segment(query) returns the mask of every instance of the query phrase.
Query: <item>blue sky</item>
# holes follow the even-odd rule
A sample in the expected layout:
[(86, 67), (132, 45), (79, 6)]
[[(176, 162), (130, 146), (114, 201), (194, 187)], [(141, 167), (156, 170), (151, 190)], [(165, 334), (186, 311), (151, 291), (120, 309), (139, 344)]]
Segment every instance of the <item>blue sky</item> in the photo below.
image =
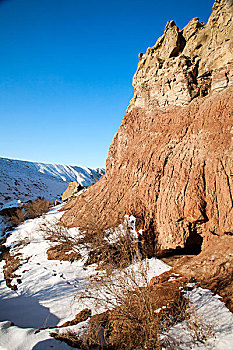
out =
[(0, 156), (31, 161), (77, 165), (93, 167), (104, 167), (111, 141), (121, 123), (122, 118), (133, 95), (132, 78), (137, 66), (139, 52), (145, 52), (148, 46), (153, 46), (158, 38), (162, 34), (167, 21), (173, 19), (181, 29), (194, 17), (199, 17), (201, 21), (207, 22), (214, 0), (198, 0), (194, 1), (172, 0), (165, 1), (147, 0), (21, 0), (0, 0), (0, 119), (1, 123), (0, 146)]

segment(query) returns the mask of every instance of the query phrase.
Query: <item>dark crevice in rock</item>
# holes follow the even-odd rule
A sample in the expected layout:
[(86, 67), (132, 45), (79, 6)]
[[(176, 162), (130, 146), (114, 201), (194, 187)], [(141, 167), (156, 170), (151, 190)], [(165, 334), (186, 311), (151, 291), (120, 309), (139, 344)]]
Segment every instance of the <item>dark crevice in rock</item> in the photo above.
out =
[(198, 255), (201, 251), (202, 244), (203, 242), (203, 238), (197, 233), (197, 229), (195, 224), (189, 223), (188, 225), (189, 233), (189, 237), (188, 237), (184, 247), (177, 246), (176, 249), (170, 249), (162, 251), (156, 256), (159, 258), (164, 258), (175, 257), (180, 258), (181, 256), (188, 255)]
[(177, 46), (175, 46), (172, 52), (171, 52), (169, 57), (172, 58), (170, 57), (175, 57), (179, 56), (182, 52), (186, 44), (186, 41), (181, 32), (178, 32), (178, 37)]
[(212, 71), (206, 73), (201, 76), (198, 77), (199, 93), (200, 96), (203, 97), (209, 94), (210, 89), (211, 91), (212, 77)]
[(189, 237), (188, 237), (184, 248), (188, 253), (196, 255), (200, 253), (201, 251), (201, 250), (203, 239), (197, 232), (197, 229), (195, 224), (193, 224), (189, 223), (188, 227), (189, 231)]

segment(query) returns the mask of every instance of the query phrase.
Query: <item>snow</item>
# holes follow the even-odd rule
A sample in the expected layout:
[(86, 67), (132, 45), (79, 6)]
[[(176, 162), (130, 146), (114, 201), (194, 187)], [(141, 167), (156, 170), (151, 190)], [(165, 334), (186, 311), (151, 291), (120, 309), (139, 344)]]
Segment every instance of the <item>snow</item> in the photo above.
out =
[(34, 335), (35, 330), (32, 328), (20, 328), (16, 326), (11, 326), (11, 323), (8, 321), (4, 322), (0, 322), (0, 332), (1, 336), (0, 343), (0, 350), (27, 350), (31, 349), (36, 350), (51, 350), (51, 348), (60, 350), (73, 349), (64, 343), (59, 342), (49, 336), (49, 330), (45, 330)]
[[(3, 270), (4, 260), (0, 264), (0, 322), (0, 348), (12, 350), (16, 349), (20, 350), (31, 349), (50, 349), (52, 344), (56, 349), (70, 349), (65, 343), (60, 344), (49, 336), (49, 330), (44, 330), (34, 335), (35, 330), (41, 327), (59, 325), (74, 318), (75, 314), (82, 310), (83, 306), (74, 302), (74, 297), (80, 289), (84, 289), (89, 277), (94, 271), (94, 267), (83, 268), (83, 261), (79, 261), (71, 263), (66, 261), (62, 262), (52, 260), (48, 260), (46, 252), (49, 247), (49, 242), (44, 240), (43, 234), (39, 229), (40, 224), (45, 220), (52, 220), (59, 217), (63, 214), (56, 211), (59, 207), (55, 210), (51, 210), (44, 218), (39, 218), (27, 221), (16, 229), (12, 233), (7, 240), (7, 245), (12, 247), (12, 251), (21, 253), (23, 258), (27, 258), (29, 260), (18, 268), (16, 273), (21, 276), (22, 283), (18, 285), (18, 290), (13, 291), (7, 287), (4, 279)], [(16, 243), (21, 242), (26, 242), (25, 246), (17, 247)], [(14, 327), (10, 326), (6, 321), (14, 322)]]
[(221, 299), (218, 295), (214, 295), (210, 290), (199, 287), (189, 292), (186, 292), (186, 295), (193, 306), (197, 315), (197, 319), (209, 327), (213, 329), (214, 333), (211, 337), (204, 342), (204, 344), (200, 342), (195, 345), (193, 343), (193, 339), (190, 335), (190, 329), (188, 332), (186, 322), (179, 323), (170, 329), (169, 334), (177, 339), (182, 339), (182, 344), (179, 345), (178, 350), (185, 350), (189, 349), (196, 350), (233, 350), (233, 314), (227, 309), (225, 305), (220, 299)]
[(205, 350), (209, 349), (218, 350), (233, 350), (233, 314), (225, 307), (224, 303), (220, 301), (220, 297), (217, 295), (213, 295), (210, 290), (206, 289), (199, 288), (194, 289), (189, 295), (189, 299), (195, 306), (196, 311), (198, 315), (200, 315), (205, 322), (213, 325), (214, 327), (216, 339), (209, 339), (206, 344), (198, 347), (194, 347), (194, 349), (201, 349)]
[(143, 232), (143, 230), (141, 230), (137, 232), (135, 227), (136, 223), (136, 218), (132, 215), (125, 215), (123, 224), (120, 224), (117, 228), (113, 228), (106, 230), (106, 240), (110, 243), (114, 243), (118, 239), (120, 234), (124, 234), (126, 229), (128, 230), (131, 238), (133, 242), (138, 242), (138, 234), (140, 234), (140, 236)]
[[(15, 292), (7, 287), (4, 278), (3, 271), (4, 261), (0, 262), (0, 350), (23, 350), (52, 349), (70, 349), (70, 347), (51, 338), (49, 334), (51, 330), (43, 330), (35, 334), (36, 329), (47, 326), (56, 327), (52, 331), (64, 331), (64, 329), (57, 329), (56, 326), (73, 319), (76, 314), (87, 306), (77, 296), (79, 292), (84, 292), (91, 276), (97, 273), (95, 265), (84, 267), (84, 259), (71, 263), (67, 261), (48, 260), (46, 252), (50, 246), (50, 242), (46, 240), (39, 227), (45, 222), (52, 222), (61, 217), (62, 213), (57, 211), (62, 207), (58, 206), (42, 217), (28, 220), (14, 230), (7, 239), (6, 245), (10, 247), (12, 252), (21, 254), (25, 262), (19, 267), (15, 273), (20, 276), (22, 283), (18, 283), (17, 280), (13, 281), (19, 287)], [(209, 290), (198, 287), (189, 292), (189, 298), (205, 322), (213, 323), (215, 327), (215, 337), (210, 338), (205, 344), (193, 345), (192, 341), (185, 333), (185, 325), (181, 323), (177, 325), (170, 330), (175, 337), (184, 339), (184, 346), (179, 349), (233, 350), (233, 317), (219, 297), (214, 295)], [(168, 265), (156, 258), (148, 259), (148, 280), (170, 269)], [(87, 321), (69, 328), (79, 332), (86, 327)], [(73, 238), (81, 233), (77, 228), (73, 228), (68, 231)], [(134, 264), (131, 268), (136, 272), (139, 268), (138, 264)], [(131, 216), (132, 228), (134, 230), (134, 220)], [(94, 310), (91, 300), (88, 306)], [(24, 243), (19, 247), (18, 242)], [(13, 327), (10, 323), (15, 322)]]
[(76, 166), (57, 164), (49, 164), (37, 162), (32, 162), (17, 160), (9, 160), (15, 164), (22, 165), (30, 169), (36, 170), (41, 173), (49, 175), (66, 182), (77, 181), (83, 186), (88, 186), (92, 183), (95, 178), (98, 179), (105, 173), (105, 169), (101, 168), (90, 168), (86, 167)]
[[(13, 231), (7, 240), (6, 245), (9, 246), (14, 253), (21, 253), (23, 259), (29, 260), (17, 269), (16, 273), (21, 276), (22, 283), (18, 284), (18, 290), (13, 291), (6, 286), (3, 274), (3, 269), (4, 261), (0, 262), (0, 322), (0, 349), (2, 347), (11, 350), (40, 349), (39, 345), (41, 341), (44, 347), (48, 343), (48, 349), (51, 341), (49, 335), (49, 330), (44, 330), (37, 334), (34, 334), (35, 329), (45, 326), (55, 326), (60, 325), (69, 320), (73, 319), (76, 314), (86, 307), (81, 301), (75, 298), (78, 292), (84, 291), (87, 285), (89, 277), (95, 273), (95, 265), (84, 267), (84, 259), (71, 263), (67, 261), (48, 260), (46, 252), (50, 245), (39, 228), (44, 221), (52, 221), (61, 217), (62, 213), (57, 211), (62, 207), (58, 206), (43, 217), (28, 220)], [(151, 277), (155, 274), (161, 273), (170, 268), (166, 264), (154, 258), (150, 261)], [(71, 235), (75, 236), (80, 233), (76, 227), (69, 230)], [(6, 321), (14, 322), (15, 326), (10, 326)], [(24, 246), (17, 246), (19, 242), (24, 242)], [(12, 282), (17, 284), (17, 280)], [(17, 348), (14, 344), (18, 343)]]

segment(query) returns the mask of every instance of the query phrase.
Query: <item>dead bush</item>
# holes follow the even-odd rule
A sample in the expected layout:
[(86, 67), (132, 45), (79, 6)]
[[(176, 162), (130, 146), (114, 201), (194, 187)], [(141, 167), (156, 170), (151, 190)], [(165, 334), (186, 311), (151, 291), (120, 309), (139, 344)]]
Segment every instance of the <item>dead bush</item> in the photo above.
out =
[(51, 336), (57, 340), (65, 342), (65, 343), (74, 348), (76, 348), (80, 349), (80, 347), (82, 344), (82, 340), (78, 337), (77, 337), (76, 333), (73, 332), (69, 330), (61, 333), (51, 332), (50, 335)]
[(39, 226), (38, 230), (43, 232), (43, 236), (45, 240), (51, 241), (51, 247), (47, 251), (48, 259), (53, 260), (68, 261), (72, 262), (81, 258), (81, 254), (80, 254), (78, 246), (79, 242), (77, 237), (71, 235), (69, 229), (62, 225), (62, 223), (57, 220), (51, 222), (47, 221), (43, 221)]
[(85, 234), (84, 238), (88, 252), (88, 257), (86, 263), (86, 265), (97, 263), (100, 269), (108, 268), (108, 266), (120, 269), (129, 265), (133, 261), (135, 253), (139, 248), (139, 243), (137, 239), (136, 239), (128, 222), (126, 219), (120, 228), (113, 229), (105, 231), (97, 231), (90, 237), (91, 239), (87, 241), (87, 237)]
[(33, 201), (30, 201), (24, 204), (22, 207), (18, 208), (9, 208), (5, 209), (1, 212), (3, 216), (4, 214), (5, 220), (9, 225), (9, 227), (16, 226), (20, 225), (26, 219), (32, 219), (40, 216), (43, 214), (48, 212), (50, 207), (51, 203), (44, 198), (39, 198)]
[(121, 271), (112, 269), (108, 266), (108, 269), (100, 275), (92, 277), (88, 288), (83, 294), (79, 296), (84, 302), (91, 299), (97, 310), (102, 308), (111, 310), (111, 311), (92, 317), (87, 331), (83, 338), (83, 348), (90, 349), (96, 345), (103, 346), (107, 346), (113, 349), (159, 349), (159, 339), (161, 319), (160, 313), (155, 313), (156, 298), (149, 287), (149, 283), (147, 275), (147, 266), (146, 261), (141, 261), (138, 249), (135, 246), (134, 259), (136, 262), (136, 267), (132, 265)]
[(80, 253), (73, 250), (73, 247), (67, 244), (63, 245), (64, 244), (57, 244), (57, 245), (50, 247), (47, 251), (48, 260), (53, 260), (66, 261), (73, 262), (78, 260), (81, 258), (81, 254)]
[(26, 217), (32, 219), (40, 216), (43, 214), (48, 212), (51, 204), (50, 203), (49, 201), (44, 198), (39, 198), (33, 201), (30, 201), (25, 205)]
[(11, 223), (12, 221), (13, 225), (16, 225), (17, 226), (23, 222), (24, 222), (26, 215), (26, 213), (23, 208), (17, 208), (15, 212), (16, 213), (11, 216)]
[(4, 260), (5, 262), (4, 266), (3, 267), (4, 276), (6, 283), (7, 286), (13, 290), (17, 290), (17, 286), (16, 284), (12, 284), (13, 279), (21, 276), (15, 274), (15, 272), (21, 265), (20, 256), (19, 254), (13, 255), (10, 252), (10, 248), (5, 246), (6, 245), (1, 245), (0, 248), (1, 253), (0, 256), (0, 261)]
[[(114, 266), (116, 268), (121, 268), (131, 263), (133, 259), (135, 246), (142, 246), (131, 227), (130, 222), (125, 217), (115, 220), (111, 218), (111, 213), (109, 213), (108, 222), (112, 222), (111, 229), (106, 229), (101, 223), (99, 219), (100, 215), (99, 214), (98, 208), (91, 207), (91, 205), (84, 200), (84, 204), (86, 209), (85, 215), (79, 220), (79, 228), (82, 233), (78, 243), (88, 251), (88, 256), (86, 261), (86, 265), (97, 263), (100, 269), (104, 269), (108, 265)], [(120, 226), (119, 222), (124, 222)]]
[(144, 350), (142, 349), (155, 350), (164, 348), (171, 349), (178, 349), (181, 341), (170, 332), (171, 327), (180, 322), (184, 322), (187, 332), (193, 343), (203, 342), (213, 334), (211, 327), (205, 324), (197, 314), (188, 299), (186, 294), (181, 291), (178, 283), (174, 291), (174, 286), (163, 290), (163, 284), (159, 286), (161, 295), (158, 292), (158, 288), (149, 284), (148, 273), (149, 266), (147, 260), (142, 260), (138, 247), (135, 246), (134, 253), (134, 264), (120, 271), (108, 265), (108, 268), (97, 275), (91, 277), (89, 285), (85, 292), (78, 296), (85, 303), (89, 305), (90, 301), (96, 307), (96, 311), (105, 309), (109, 311), (91, 317), (87, 331), (82, 337), (82, 349), (87, 349), (102, 348), (124, 350)]

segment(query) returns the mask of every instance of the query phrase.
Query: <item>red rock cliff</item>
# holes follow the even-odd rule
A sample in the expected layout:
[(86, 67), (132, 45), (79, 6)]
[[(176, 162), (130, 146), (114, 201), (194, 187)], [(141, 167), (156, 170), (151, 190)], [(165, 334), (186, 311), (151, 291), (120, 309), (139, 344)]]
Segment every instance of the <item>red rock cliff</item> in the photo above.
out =
[[(197, 19), (191, 20), (184, 29), (180, 31), (173, 20), (167, 23), (164, 34), (144, 55), (140, 54), (137, 71), (133, 79), (134, 94), (122, 123), (111, 144), (106, 165), (106, 175), (96, 184), (83, 194), (84, 199), (99, 215), (101, 222), (111, 226), (110, 218), (133, 213), (138, 219), (138, 224), (147, 232), (154, 232), (157, 252), (184, 247), (200, 234), (206, 242), (211, 235), (225, 235), (233, 232), (233, 122), (232, 114), (233, 108), (233, 45), (232, 41), (233, 25), (232, 15), (233, 11), (232, 1), (216, 0), (213, 6), (213, 11), (206, 26)], [(77, 198), (68, 204), (67, 209), (61, 220), (69, 226), (78, 226), (80, 217), (85, 216), (86, 206)]]

